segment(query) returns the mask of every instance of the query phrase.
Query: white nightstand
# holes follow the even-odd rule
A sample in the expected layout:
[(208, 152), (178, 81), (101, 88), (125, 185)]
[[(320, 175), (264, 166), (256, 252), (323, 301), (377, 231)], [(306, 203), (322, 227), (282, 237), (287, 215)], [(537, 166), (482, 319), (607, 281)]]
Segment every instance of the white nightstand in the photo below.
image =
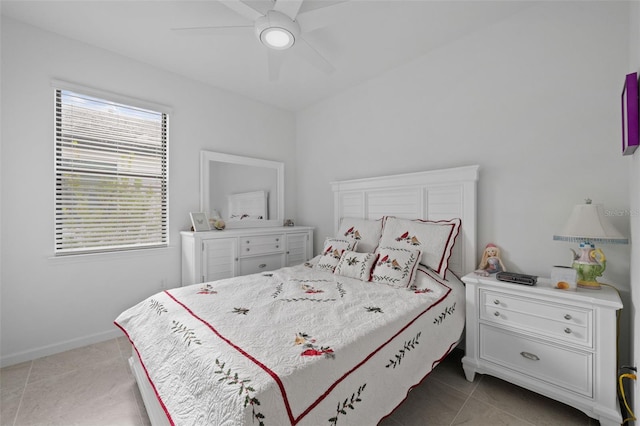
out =
[(616, 290), (605, 286), (600, 290), (565, 291), (552, 288), (548, 279), (539, 278), (536, 287), (502, 282), (493, 276), (486, 278), (471, 273), (462, 278), (466, 285), (466, 353), (462, 361), (467, 380), (473, 381), (475, 373), (489, 374), (570, 405), (599, 420), (602, 425), (619, 425), (622, 421), (616, 390), (616, 338), (617, 328), (616, 313), (623, 305)]

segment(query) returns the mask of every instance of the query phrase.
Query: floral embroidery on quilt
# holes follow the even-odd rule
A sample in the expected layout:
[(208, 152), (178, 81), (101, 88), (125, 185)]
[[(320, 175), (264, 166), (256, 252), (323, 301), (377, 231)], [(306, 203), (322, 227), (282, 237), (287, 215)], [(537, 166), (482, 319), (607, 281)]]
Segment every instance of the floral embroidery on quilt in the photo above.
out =
[(217, 382), (225, 382), (229, 385), (239, 386), (238, 396), (242, 396), (244, 393), (244, 408), (248, 405), (252, 405), (252, 417), (258, 421), (259, 426), (264, 426), (264, 422), (265, 416), (261, 413), (256, 411), (256, 406), (260, 405), (259, 400), (253, 396), (255, 389), (248, 384), (252, 380), (248, 379), (240, 379), (237, 373), (232, 373), (231, 368), (228, 368), (225, 372), (225, 363), (216, 359), (215, 363), (218, 369), (213, 373), (223, 375)]
[(301, 297), (297, 298), (288, 298), (278, 299), (285, 302), (299, 302), (303, 301), (318, 302), (334, 302), (337, 300), (334, 298), (322, 299), (318, 299), (306, 297)]
[(302, 345), (304, 350), (301, 354), (301, 356), (324, 356), (325, 358), (334, 359), (335, 357), (334, 351), (328, 346), (320, 346), (316, 345), (316, 340), (307, 334), (302, 332), (298, 332), (295, 339), (294, 345)]
[[(273, 299), (285, 302), (302, 302), (306, 301), (313, 302), (336, 302), (336, 298), (332, 286), (325, 285), (322, 283), (334, 283), (334, 280), (320, 279), (292, 279), (284, 283), (280, 283), (276, 288), (275, 292), (271, 295)], [(341, 285), (337, 284), (338, 292), (342, 298), (345, 292), (341, 289)], [(321, 295), (325, 295), (325, 298), (319, 298)], [(334, 294), (327, 294), (327, 292), (332, 293)], [(324, 289), (320, 287), (324, 286)]]
[(303, 283), (319, 283), (323, 282), (328, 283), (332, 282), (332, 280), (322, 279), (292, 279), (289, 281), (294, 282)]
[(394, 239), (399, 242), (403, 241), (407, 243), (415, 246), (419, 246), (421, 243), (415, 235), (411, 236), (408, 231), (406, 231), (400, 236)]
[(325, 290), (317, 289), (313, 286), (308, 284), (302, 284), (301, 288), (303, 289), (306, 294), (312, 294), (323, 293), (324, 291)]
[(168, 311), (160, 301), (159, 303), (156, 299), (151, 299), (150, 302), (150, 306), (152, 310), (155, 310), (158, 315), (168, 312)]
[(439, 316), (434, 319), (433, 323), (437, 325), (438, 325), (442, 324), (445, 319), (449, 316), (452, 315), (456, 308), (456, 303), (454, 302), (452, 306), (445, 308), (445, 309)]
[(206, 286), (201, 287), (197, 294), (217, 294), (217, 291), (213, 290), (213, 287), (209, 284), (204, 285)]
[(423, 294), (428, 293), (433, 291), (433, 290), (429, 288), (424, 288), (426, 289), (417, 289), (413, 292), (416, 294)]
[(339, 415), (347, 415), (346, 407), (354, 411), (356, 402), (361, 402), (362, 400), (360, 397), (366, 386), (366, 383), (359, 387), (357, 391), (352, 394), (350, 398), (348, 397), (343, 401), (338, 403), (336, 411), (336, 415), (328, 420), (331, 426), (337, 425)]
[(376, 313), (384, 313), (380, 307), (365, 307), (365, 309), (367, 312)]
[(390, 367), (395, 368), (400, 364), (402, 360), (406, 355), (409, 352), (416, 347), (419, 343), (419, 339), (421, 335), (419, 331), (415, 337), (405, 342), (402, 348), (398, 351), (393, 359), (389, 360), (388, 364), (384, 367), (388, 368)]
[(247, 308), (240, 308), (234, 307), (232, 312), (237, 314), (246, 315), (250, 310)]
[(274, 293), (272, 294), (272, 298), (276, 298), (279, 296), (283, 289), (283, 283), (279, 283), (276, 287), (276, 289)]
[(173, 325), (171, 329), (174, 333), (182, 335), (182, 336), (189, 347), (191, 343), (201, 345), (202, 343), (197, 337), (193, 329), (190, 329), (176, 320), (172, 320)]

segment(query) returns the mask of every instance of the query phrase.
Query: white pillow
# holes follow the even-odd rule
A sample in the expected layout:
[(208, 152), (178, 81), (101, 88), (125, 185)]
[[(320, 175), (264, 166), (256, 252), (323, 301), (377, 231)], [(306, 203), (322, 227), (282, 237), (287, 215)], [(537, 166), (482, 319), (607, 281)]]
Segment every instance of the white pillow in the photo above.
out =
[(325, 241), (322, 253), (320, 258), (316, 264), (315, 268), (333, 272), (341, 258), (344, 251), (349, 250), (353, 250), (357, 244), (356, 240), (341, 239), (331, 238), (327, 238)]
[(339, 262), (334, 271), (335, 274), (347, 277), (359, 279), (363, 281), (370, 281), (373, 267), (378, 255), (371, 253), (357, 253), (359, 252), (345, 250)]
[(405, 288), (410, 286), (413, 282), (415, 278), (415, 272), (417, 268), (421, 254), (420, 250), (389, 247), (383, 247), (378, 249), (378, 259), (375, 263), (371, 280), (373, 282), (385, 284), (399, 288)]
[(341, 221), (336, 238), (351, 238), (358, 241), (357, 252), (366, 253), (374, 252), (378, 246), (379, 241), (382, 234), (383, 219), (371, 220), (358, 218), (344, 217)]
[(461, 220), (457, 218), (446, 221), (434, 221), (401, 219), (393, 217), (385, 217), (383, 232), (380, 241), (380, 246), (413, 249), (419, 249), (422, 253), (420, 262), (434, 271), (442, 278), (444, 278), (455, 241), (461, 225)]

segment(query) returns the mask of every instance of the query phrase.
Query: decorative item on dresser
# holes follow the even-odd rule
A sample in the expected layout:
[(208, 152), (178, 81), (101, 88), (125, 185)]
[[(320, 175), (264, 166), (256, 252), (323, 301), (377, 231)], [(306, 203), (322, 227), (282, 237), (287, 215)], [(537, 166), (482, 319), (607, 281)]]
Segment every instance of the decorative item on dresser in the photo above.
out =
[(190, 215), (192, 226), (193, 231), (197, 232), (206, 231), (210, 231), (210, 225), (207, 217), (205, 213), (199, 212), (191, 212)]
[(494, 277), (480, 277), (473, 273), (463, 277), (466, 287), (466, 354), (462, 361), (467, 381), (473, 381), (476, 373), (492, 375), (570, 405), (599, 420), (601, 425), (619, 425), (622, 420), (616, 392), (617, 357), (616, 352), (616, 311), (622, 309), (623, 305), (616, 290), (608, 286), (597, 292), (581, 289), (569, 292), (555, 289), (549, 279), (539, 278), (536, 286), (522, 286), (499, 281)]
[(272, 227), (263, 228), (229, 229), (222, 231), (198, 232), (181, 232), (182, 248), (182, 286), (272, 270), (307, 262), (313, 255), (313, 228), (302, 226), (276, 228)]

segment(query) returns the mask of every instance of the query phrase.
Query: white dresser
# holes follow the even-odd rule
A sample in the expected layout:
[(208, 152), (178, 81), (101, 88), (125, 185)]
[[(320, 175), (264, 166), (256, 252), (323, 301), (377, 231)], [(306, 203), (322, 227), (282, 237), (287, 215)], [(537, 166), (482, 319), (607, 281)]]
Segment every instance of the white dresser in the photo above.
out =
[(619, 425), (622, 421), (616, 393), (616, 336), (617, 330), (616, 311), (624, 307), (616, 290), (605, 286), (600, 290), (565, 291), (552, 288), (548, 279), (539, 278), (536, 287), (502, 282), (492, 277), (484, 278), (471, 273), (462, 278), (466, 285), (466, 353), (462, 361), (467, 380), (473, 381), (476, 373), (492, 375), (577, 408), (604, 425)]
[(272, 270), (287, 266), (292, 266), (309, 260), (313, 255), (313, 227), (295, 226), (293, 227), (275, 227), (216, 230), (204, 232), (181, 232), (182, 254), (182, 286), (186, 285)]

